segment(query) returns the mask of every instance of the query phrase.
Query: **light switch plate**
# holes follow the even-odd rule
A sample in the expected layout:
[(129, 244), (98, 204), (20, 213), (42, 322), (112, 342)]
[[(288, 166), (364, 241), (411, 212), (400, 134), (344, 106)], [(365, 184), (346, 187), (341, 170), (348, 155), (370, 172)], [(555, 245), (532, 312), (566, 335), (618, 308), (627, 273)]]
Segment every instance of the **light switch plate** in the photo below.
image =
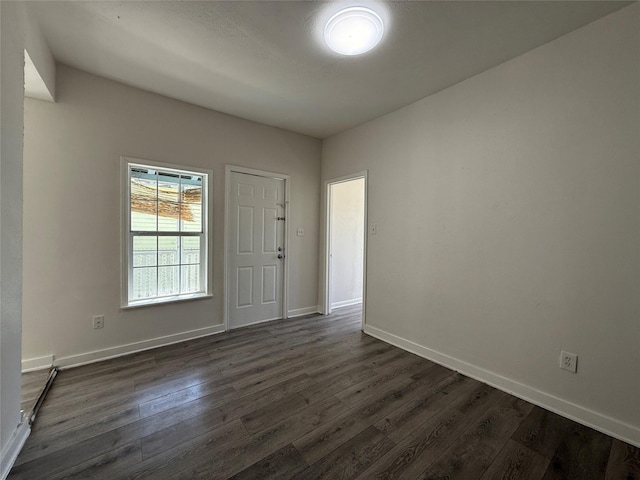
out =
[(298, 227), (296, 233), (297, 236), (299, 237), (303, 237), (304, 235), (304, 228), (302, 227)]

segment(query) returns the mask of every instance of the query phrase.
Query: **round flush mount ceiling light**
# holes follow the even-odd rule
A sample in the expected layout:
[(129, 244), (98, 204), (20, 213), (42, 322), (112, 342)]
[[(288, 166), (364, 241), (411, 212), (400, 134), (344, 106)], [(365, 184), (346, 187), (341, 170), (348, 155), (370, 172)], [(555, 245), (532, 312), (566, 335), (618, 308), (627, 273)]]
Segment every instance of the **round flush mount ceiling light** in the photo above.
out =
[(381, 41), (384, 31), (384, 26), (381, 17), (374, 11), (368, 8), (356, 6), (344, 9), (336, 13), (330, 18), (325, 27), (324, 34), (324, 38), (326, 43), (331, 50), (343, 55), (360, 55), (372, 49)]

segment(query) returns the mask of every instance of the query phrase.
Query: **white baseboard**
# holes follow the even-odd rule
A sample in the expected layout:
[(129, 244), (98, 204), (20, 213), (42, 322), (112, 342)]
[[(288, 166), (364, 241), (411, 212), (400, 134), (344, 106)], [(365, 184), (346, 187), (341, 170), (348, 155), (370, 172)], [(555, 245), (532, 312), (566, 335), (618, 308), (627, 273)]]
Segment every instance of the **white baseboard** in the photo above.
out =
[(290, 318), (306, 315), (318, 313), (319, 309), (317, 305), (313, 305), (315, 306), (306, 307), (297, 309), (289, 310), (287, 315), (289, 319)]
[(640, 428), (629, 425), (615, 419), (553, 395), (476, 366), (410, 341), (372, 326), (365, 325), (364, 332), (374, 337), (456, 371), (546, 409), (630, 444), (640, 447)]
[(54, 355), (47, 355), (45, 356), (32, 358), (30, 359), (22, 359), (22, 373), (25, 373), (40, 370), (51, 368), (53, 364)]
[(15, 462), (19, 454), (31, 431), (28, 420), (24, 419), (17, 427), (13, 435), (3, 450), (0, 457), (0, 480), (4, 480), (8, 477), (9, 473)]
[(224, 325), (215, 325), (217, 326), (208, 327), (142, 341), (90, 352), (63, 357), (55, 358), (54, 365), (63, 369), (97, 362), (129, 354), (169, 345), (210, 335), (226, 331)]
[(360, 304), (362, 303), (362, 297), (359, 298), (342, 301), (332, 303), (331, 306), (332, 309), (350, 306)]

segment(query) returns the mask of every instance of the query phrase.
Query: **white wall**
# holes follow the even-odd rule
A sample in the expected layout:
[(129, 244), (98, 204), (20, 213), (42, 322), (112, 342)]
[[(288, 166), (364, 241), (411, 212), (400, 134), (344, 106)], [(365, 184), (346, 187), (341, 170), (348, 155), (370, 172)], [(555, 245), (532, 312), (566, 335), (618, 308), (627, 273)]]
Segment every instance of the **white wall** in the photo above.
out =
[[(220, 330), (223, 320), (224, 164), (232, 164), (291, 175), (291, 208), (288, 215), (293, 226), (303, 226), (307, 233), (303, 238), (292, 235), (288, 253), (291, 257), (289, 300), (289, 310), (309, 309), (317, 311), (318, 241), (320, 187), (319, 183), (321, 144), (319, 140), (200, 108), (59, 65), (56, 86), (57, 104), (28, 99), (25, 106), (24, 215), (24, 272), (23, 359), (32, 359), (54, 354), (57, 364), (66, 365), (153, 345), (155, 338), (166, 337), (170, 340)], [(120, 309), (120, 228), (120, 155), (213, 169), (213, 299), (126, 310)], [(92, 330), (91, 315), (105, 314), (105, 329)]]
[(1, 45), (0, 60), (0, 189), (0, 478), (4, 478), (28, 433), (28, 428), (24, 422), (20, 428), (20, 389), (22, 273), (22, 182), (23, 82), (23, 57), (25, 37), (24, 12), (21, 5), (11, 2), (0, 2), (0, 19)]
[(331, 257), (330, 303), (332, 308), (355, 304), (362, 301), (363, 285), (363, 257), (364, 235), (364, 179), (357, 179), (330, 185), (331, 213), (330, 217), (331, 223), (330, 231)]
[[(378, 225), (378, 236), (369, 236), (367, 272), (367, 331), (459, 369), (640, 445), (640, 294), (640, 4), (636, 3), (508, 62), (386, 116), (329, 139), (323, 145), (322, 179), (336, 178), (349, 172), (369, 169), (368, 220)], [(579, 354), (578, 375), (559, 370), (560, 349)]]

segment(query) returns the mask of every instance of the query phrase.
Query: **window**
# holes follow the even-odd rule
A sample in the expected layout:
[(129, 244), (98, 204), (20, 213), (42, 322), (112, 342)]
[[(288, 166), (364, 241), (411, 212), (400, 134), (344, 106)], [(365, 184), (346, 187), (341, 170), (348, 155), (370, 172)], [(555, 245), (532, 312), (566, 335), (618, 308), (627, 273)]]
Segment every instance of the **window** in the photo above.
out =
[(122, 159), (126, 166), (126, 262), (126, 287), (123, 292), (125, 306), (134, 306), (193, 298), (207, 295), (208, 262), (208, 239), (207, 224), (209, 172), (197, 169), (184, 170), (163, 164), (135, 163), (127, 159)]

